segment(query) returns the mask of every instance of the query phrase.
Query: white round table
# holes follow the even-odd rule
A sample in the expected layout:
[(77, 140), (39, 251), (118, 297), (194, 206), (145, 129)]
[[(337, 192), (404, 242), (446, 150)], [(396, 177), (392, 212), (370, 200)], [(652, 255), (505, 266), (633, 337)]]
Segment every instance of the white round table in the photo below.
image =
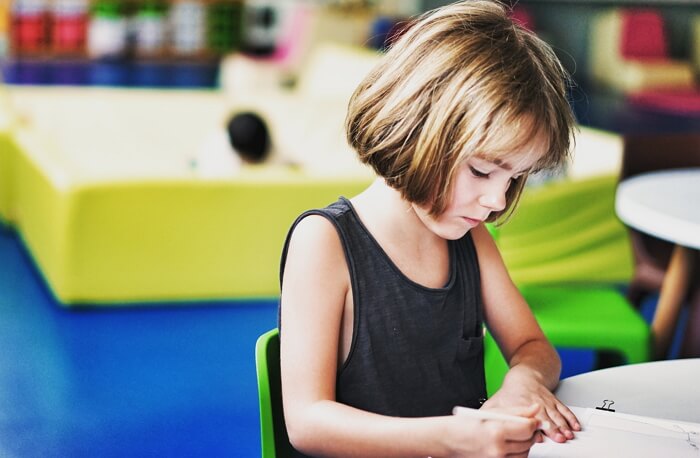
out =
[[(632, 177), (621, 182), (617, 188), (615, 205), (616, 213), (623, 222), (631, 227), (651, 235), (674, 243), (675, 247), (665, 275), (652, 325), (652, 333), (654, 337), (654, 354), (658, 360), (667, 356), (684, 296), (692, 282), (694, 251), (700, 249), (700, 168), (684, 168), (643, 174)], [(693, 348), (686, 350), (685, 356), (700, 356), (700, 349)], [(694, 315), (700, 314), (699, 310), (691, 310), (690, 324), (695, 321)], [(696, 330), (689, 329), (685, 331), (700, 332), (700, 329)]]
[[(591, 372), (562, 380), (555, 392), (559, 399), (573, 408), (582, 424), (582, 431), (576, 432), (573, 440), (560, 444), (548, 440), (532, 447), (529, 456), (533, 458), (588, 458), (592, 457), (649, 458), (675, 458), (680, 457), (697, 458), (700, 454), (700, 391), (696, 387), (700, 372), (700, 359), (687, 359), (628, 365)], [(614, 413), (595, 409), (603, 406)]]
[(594, 371), (562, 380), (555, 392), (558, 398), (567, 405), (589, 408), (601, 407), (605, 400), (615, 401), (610, 407), (621, 413), (679, 420), (700, 423), (700, 389), (697, 384), (700, 379), (700, 359), (679, 359), (621, 366)]
[(616, 195), (616, 211), (619, 218), (631, 227), (665, 240), (690, 248), (700, 249), (700, 168), (685, 168), (638, 175), (625, 180), (619, 184)]

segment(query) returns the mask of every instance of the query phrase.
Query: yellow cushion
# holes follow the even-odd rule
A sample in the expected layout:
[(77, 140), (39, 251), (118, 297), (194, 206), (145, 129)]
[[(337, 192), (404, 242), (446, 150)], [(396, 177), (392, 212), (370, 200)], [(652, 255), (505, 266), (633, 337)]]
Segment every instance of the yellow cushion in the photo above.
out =
[(14, 148), (14, 142), (9, 132), (0, 130), (0, 222), (4, 221), (9, 219), (10, 198), (12, 174), (10, 173), (11, 165), (10, 161), (15, 157)]
[(14, 148), (14, 142), (11, 134), (13, 126), (13, 113), (9, 104), (4, 88), (0, 85), (0, 222), (7, 219), (9, 210), (11, 182), (10, 161), (15, 157)]
[(512, 218), (498, 230), (498, 243), (504, 260), (514, 281), (519, 285), (586, 282), (623, 283), (631, 279), (633, 268), (633, 258), (626, 229), (616, 216), (614, 204), (617, 175), (600, 175), (578, 180), (565, 179), (526, 189)]
[[(230, 177), (207, 179), (197, 176), (190, 167), (191, 150), (223, 112), (214, 93), (159, 93), (144, 91), (33, 88), (12, 90), (14, 104), (30, 123), (13, 129), (0, 140), (0, 213), (16, 227), (58, 300), (65, 304), (119, 304), (127, 302), (213, 300), (277, 295), (279, 260), (285, 234), (296, 216), (306, 209), (327, 205), (341, 195), (355, 195), (370, 183), (372, 174), (321, 174), (279, 167), (245, 168)], [(3, 147), (12, 139), (19, 148)]]

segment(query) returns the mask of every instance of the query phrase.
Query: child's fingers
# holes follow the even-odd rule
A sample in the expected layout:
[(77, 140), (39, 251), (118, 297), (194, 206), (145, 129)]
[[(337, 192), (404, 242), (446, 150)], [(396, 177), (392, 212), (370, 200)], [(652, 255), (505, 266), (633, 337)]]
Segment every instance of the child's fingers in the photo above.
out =
[(519, 442), (529, 442), (534, 443), (535, 437), (539, 423), (537, 419), (533, 418), (529, 418), (527, 423), (523, 422), (506, 421), (498, 420), (502, 429), (504, 436), (508, 441)]
[[(573, 426), (563, 412), (558, 409), (558, 404), (554, 407), (546, 410), (547, 414), (553, 423), (553, 427), (557, 428), (559, 432), (563, 437), (563, 441), (573, 439), (574, 435), (572, 430)], [(561, 440), (554, 435), (546, 434), (559, 443)], [(573, 423), (578, 424), (572, 412), (571, 416), (574, 418)]]
[(580, 431), (581, 429), (580, 423), (574, 413), (565, 405), (561, 403), (557, 403), (557, 409), (566, 420), (568, 424), (572, 429), (576, 431)]
[(536, 438), (535, 442), (538, 443), (543, 443), (544, 441), (544, 434), (540, 431), (539, 430), (536, 434)]
[[(555, 421), (544, 421), (546, 427), (541, 428), (542, 432), (548, 437), (554, 441), (559, 443), (566, 442), (567, 438), (562, 430)], [(570, 435), (572, 433), (569, 431)]]
[(525, 407), (517, 407), (505, 410), (504, 411), (512, 415), (516, 415), (522, 417), (529, 418), (533, 418), (540, 412), (541, 408), (538, 404), (532, 404)]
[(524, 440), (510, 440), (506, 442), (505, 449), (505, 454), (510, 457), (511, 456), (518, 456), (522, 454), (527, 457), (527, 453), (537, 440), (537, 431), (528, 438)]

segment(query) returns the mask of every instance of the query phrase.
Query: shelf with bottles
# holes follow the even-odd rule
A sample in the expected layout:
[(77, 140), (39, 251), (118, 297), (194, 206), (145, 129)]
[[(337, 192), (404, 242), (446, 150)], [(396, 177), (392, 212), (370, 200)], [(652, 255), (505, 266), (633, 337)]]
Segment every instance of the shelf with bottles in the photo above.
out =
[(84, 57), (93, 59), (106, 58), (191, 59), (216, 57), (236, 49), (240, 46), (242, 31), (244, 2), (232, 0), (169, 0), (13, 0), (9, 13), (9, 56), (13, 58), (32, 57)]
[[(78, 74), (85, 72), (74, 70), (87, 68), (89, 75), (95, 69), (123, 67), (120, 72), (143, 68), (156, 69), (182, 68), (194, 71), (206, 69), (208, 85), (213, 84), (212, 68), (217, 66), (221, 56), (240, 49), (243, 31), (244, 0), (12, 0), (7, 8), (5, 21), (6, 55), (3, 70), (7, 82), (39, 84), (62, 84), (52, 80), (50, 75), (72, 69), (69, 73)], [(80, 84), (80, 77), (73, 84)]]

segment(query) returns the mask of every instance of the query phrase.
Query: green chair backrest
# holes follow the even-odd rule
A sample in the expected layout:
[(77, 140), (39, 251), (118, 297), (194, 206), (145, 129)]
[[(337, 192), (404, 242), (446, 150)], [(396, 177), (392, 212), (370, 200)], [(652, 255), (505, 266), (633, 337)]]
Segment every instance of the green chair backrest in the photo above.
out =
[(535, 188), (529, 188), (524, 192), (519, 205), (511, 219), (497, 229), (497, 242), (505, 263), (516, 284), (553, 284), (565, 282), (584, 282), (619, 283), (628, 281), (631, 277), (633, 264), (631, 248), (627, 231), (615, 214), (614, 205), (617, 176), (608, 175), (579, 180), (566, 180), (554, 182)]
[[(512, 218), (494, 230), (496, 242), (511, 276), (523, 295), (548, 338), (556, 348), (590, 348), (600, 351), (613, 351), (622, 355), (627, 362), (634, 363), (649, 360), (650, 331), (643, 319), (616, 288), (616, 284), (628, 281), (632, 274), (632, 253), (627, 231), (615, 214), (614, 204), (617, 176), (607, 175), (578, 180), (565, 180), (552, 182), (539, 187), (527, 188)], [(492, 336), (487, 334), (485, 342), (485, 364), (488, 394), (492, 395), (500, 386), (509, 367)]]
[(273, 329), (261, 335), (256, 342), (256, 366), (260, 416), (262, 458), (281, 458), (290, 456), (294, 453), (288, 437), (284, 419), (282, 401), (280, 370), (280, 342), (278, 329)]

